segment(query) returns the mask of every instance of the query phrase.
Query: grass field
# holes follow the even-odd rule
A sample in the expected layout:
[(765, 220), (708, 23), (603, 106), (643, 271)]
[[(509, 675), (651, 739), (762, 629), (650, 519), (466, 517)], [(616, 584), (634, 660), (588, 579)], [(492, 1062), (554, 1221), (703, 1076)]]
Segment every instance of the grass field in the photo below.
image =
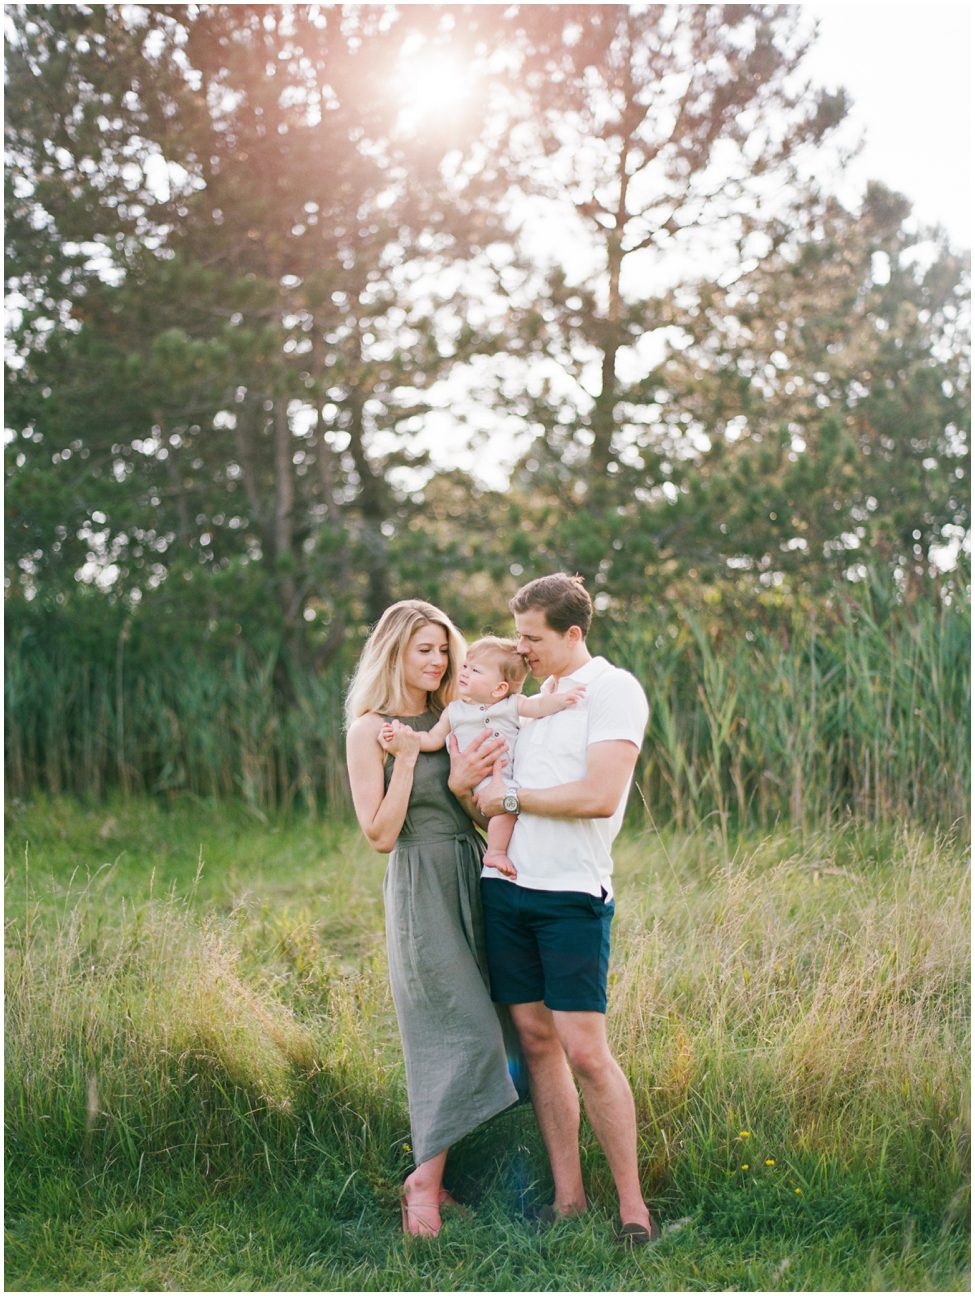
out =
[(969, 1290), (969, 883), (965, 835), (850, 820), (820, 832), (783, 827), (759, 837), (700, 830), (680, 834), (630, 826), (620, 842), (609, 1027), (638, 1102), (644, 1187), (666, 1233), (658, 1248), (628, 1256), (614, 1247), (612, 1191), (599, 1149), (584, 1128), (584, 1163), (593, 1208), (587, 1217), (540, 1236), (526, 1223), (526, 1209), (549, 1198), (546, 1163), (529, 1108), (505, 1114), (457, 1147), (447, 1180), (475, 1213), (449, 1221), (437, 1241), (406, 1244), (398, 1232), (397, 1187), (410, 1165), (404, 1083), (384, 967), (380, 884), (386, 861), (370, 852), (351, 825), (261, 816), (227, 804), (139, 799), (87, 808), (69, 799), (8, 804), (6, 884), (6, 1284), (8, 1290), (952, 1290)]

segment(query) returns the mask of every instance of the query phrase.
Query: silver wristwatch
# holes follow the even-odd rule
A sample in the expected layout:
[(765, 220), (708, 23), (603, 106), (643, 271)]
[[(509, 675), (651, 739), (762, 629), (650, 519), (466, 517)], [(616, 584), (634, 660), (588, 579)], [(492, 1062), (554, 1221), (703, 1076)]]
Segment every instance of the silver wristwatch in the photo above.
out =
[(502, 799), (502, 807), (504, 812), (510, 814), (518, 815), (520, 811), (520, 805), (518, 796), (516, 790), (512, 788), (508, 790)]

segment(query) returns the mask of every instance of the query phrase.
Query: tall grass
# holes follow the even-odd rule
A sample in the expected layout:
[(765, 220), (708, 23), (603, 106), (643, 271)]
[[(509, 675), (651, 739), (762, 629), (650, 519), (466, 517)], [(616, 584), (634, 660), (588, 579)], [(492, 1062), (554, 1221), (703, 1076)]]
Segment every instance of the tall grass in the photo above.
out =
[[(944, 1171), (959, 1186), (965, 1182), (969, 1139), (968, 1084), (968, 870), (951, 864), (951, 843), (908, 830), (879, 834), (848, 827), (795, 839), (773, 838), (736, 852), (729, 865), (709, 870), (689, 885), (679, 878), (686, 866), (679, 848), (666, 865), (672, 876), (655, 879), (643, 915), (628, 915), (627, 956), (614, 987), (620, 1048), (640, 1077), (635, 1087), (646, 1120), (657, 1123), (664, 1146), (672, 1150), (690, 1135), (698, 1148), (724, 1143), (729, 1171), (748, 1160), (757, 1173), (770, 1151), (778, 1168), (857, 1166), (867, 1179), (883, 1182), (895, 1168), (921, 1182)], [(740, 1129), (750, 1130), (755, 1144), (740, 1139)]]
[(276, 653), (257, 659), (241, 647), (221, 665), (185, 659), (151, 662), (144, 671), (121, 673), (116, 665), (75, 656), (68, 641), (47, 655), (8, 641), (5, 682), (8, 789), (16, 796), (35, 790), (73, 794), (97, 800), (110, 791), (167, 793), (186, 792), (207, 797), (237, 798), (266, 812), (347, 806), (341, 717), (344, 692), (341, 672), (300, 677), (296, 700), (282, 704), (273, 683)]
[[(183, 905), (169, 901), (129, 917), (109, 942), (94, 941), (75, 909), (51, 941), (28, 928), (8, 967), (8, 1149), (13, 1165), (38, 1166), (61, 1160), (112, 1173), (119, 1181), (137, 1181), (148, 1163), (196, 1171), (206, 1178), (263, 1176), (319, 1163), (324, 1151), (350, 1165), (352, 1142), (358, 1159), (364, 1106), (353, 1100), (376, 1069), (373, 1057), (364, 1058), (355, 1016), (369, 1012), (376, 994), (384, 1001), (378, 978), (364, 985), (352, 977), (324, 986), (317, 1013), (301, 1018), (259, 976), (242, 970), (243, 953), (228, 924), (190, 920)], [(390, 1118), (376, 1110), (377, 1130)]]
[(938, 601), (890, 606), (883, 591), (864, 589), (855, 600), (839, 604), (830, 619), (795, 615), (790, 624), (733, 634), (688, 615), (659, 628), (636, 624), (612, 632), (614, 657), (647, 683), (651, 719), (638, 783), (653, 814), (686, 829), (714, 816), (727, 849), (729, 821), (766, 827), (782, 819), (798, 824), (827, 825), (852, 813), (881, 821), (906, 813), (931, 821), (966, 820), (970, 779), (970, 611), (964, 600), (948, 604)]
[[(951, 595), (903, 603), (885, 585), (865, 583), (833, 604), (787, 612), (730, 631), (726, 620), (657, 609), (624, 624), (597, 620), (592, 646), (634, 672), (647, 688), (652, 716), (637, 781), (657, 821), (685, 829), (716, 818), (727, 850), (729, 824), (826, 823), (852, 812), (880, 819), (904, 813), (949, 823), (966, 816), (970, 769), (969, 680), (970, 612), (960, 577)], [(178, 642), (161, 652), (148, 625), (105, 627), (104, 641), (75, 640), (69, 618), (38, 635), (20, 628), (21, 608), (8, 625), (6, 689), (8, 789), (17, 796), (38, 788), (98, 799), (111, 790), (235, 797), (266, 814), (294, 807), (348, 811), (341, 727), (342, 698), (355, 650), (323, 674), (290, 670), (287, 697), (280, 692), (283, 661), (278, 648), (237, 648), (217, 659), (211, 646)]]
[[(547, 1166), (530, 1112), (508, 1113), (475, 1134), (453, 1153), (448, 1175), (455, 1189), (481, 1204), (471, 1238), (450, 1226), (443, 1246), (410, 1263), (394, 1245), (395, 1196), (409, 1162), (405, 1092), (382, 950), (378, 858), (344, 831), (323, 846), (314, 822), (256, 824), (215, 850), (228, 825), (204, 806), (141, 814), (139, 802), (117, 803), (108, 819), (79, 810), (57, 801), (13, 812), (11, 851), (30, 834), (29, 866), (12, 852), (8, 873), (6, 1088), (8, 1209), (16, 1223), (8, 1264), (27, 1286), (49, 1286), (65, 1269), (45, 1207), (58, 1184), (85, 1184), (85, 1217), (150, 1208), (166, 1185), (186, 1183), (200, 1202), (279, 1201), (281, 1235), (304, 1227), (287, 1204), (314, 1199), (305, 1251), (329, 1228), (335, 1255), (295, 1269), (287, 1285), (343, 1289), (495, 1289), (754, 1288), (965, 1287), (968, 1169), (968, 874), (963, 843), (911, 827), (846, 825), (733, 839), (724, 863), (719, 831), (628, 833), (621, 842), (609, 1029), (638, 1102), (642, 1182), (659, 1215), (678, 1230), (662, 1244), (653, 1274), (624, 1266), (604, 1249), (613, 1199), (608, 1171), (588, 1128), (584, 1132), (584, 1169), (596, 1214), (580, 1237), (539, 1249), (522, 1224), (524, 1206), (546, 1199)], [(176, 1286), (280, 1286), (273, 1262), (262, 1281), (232, 1282), (235, 1242), (230, 1236), (205, 1275), (184, 1258)], [(213, 877), (192, 877), (200, 839), (207, 855), (231, 861)], [(114, 853), (117, 862), (71, 880), (69, 867)], [(145, 1267), (130, 1272), (127, 1285), (152, 1285)], [(44, 1259), (17, 1240), (29, 1236), (48, 1249)], [(69, 1274), (88, 1263), (80, 1240)], [(179, 885), (166, 892), (166, 869), (178, 869)]]

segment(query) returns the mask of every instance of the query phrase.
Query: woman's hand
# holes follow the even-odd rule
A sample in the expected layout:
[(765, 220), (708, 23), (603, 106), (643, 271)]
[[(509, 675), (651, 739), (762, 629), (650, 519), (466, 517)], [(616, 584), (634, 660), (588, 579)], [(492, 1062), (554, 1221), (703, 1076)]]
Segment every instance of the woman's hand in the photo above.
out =
[(456, 736), (452, 734), (447, 744), (452, 764), (447, 786), (457, 799), (463, 801), (469, 797), (474, 787), (493, 772), (498, 758), (506, 755), (508, 745), (505, 739), (495, 737), (486, 729), (474, 738), (464, 751), (460, 751)]

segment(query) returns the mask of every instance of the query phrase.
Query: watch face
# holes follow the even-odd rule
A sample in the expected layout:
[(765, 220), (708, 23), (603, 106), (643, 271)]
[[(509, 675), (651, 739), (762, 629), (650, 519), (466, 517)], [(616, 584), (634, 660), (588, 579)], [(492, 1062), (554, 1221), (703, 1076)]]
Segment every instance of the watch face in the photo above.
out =
[(502, 806), (505, 812), (510, 813), (517, 813), (519, 809), (519, 804), (517, 796), (513, 793), (507, 793), (502, 800)]

